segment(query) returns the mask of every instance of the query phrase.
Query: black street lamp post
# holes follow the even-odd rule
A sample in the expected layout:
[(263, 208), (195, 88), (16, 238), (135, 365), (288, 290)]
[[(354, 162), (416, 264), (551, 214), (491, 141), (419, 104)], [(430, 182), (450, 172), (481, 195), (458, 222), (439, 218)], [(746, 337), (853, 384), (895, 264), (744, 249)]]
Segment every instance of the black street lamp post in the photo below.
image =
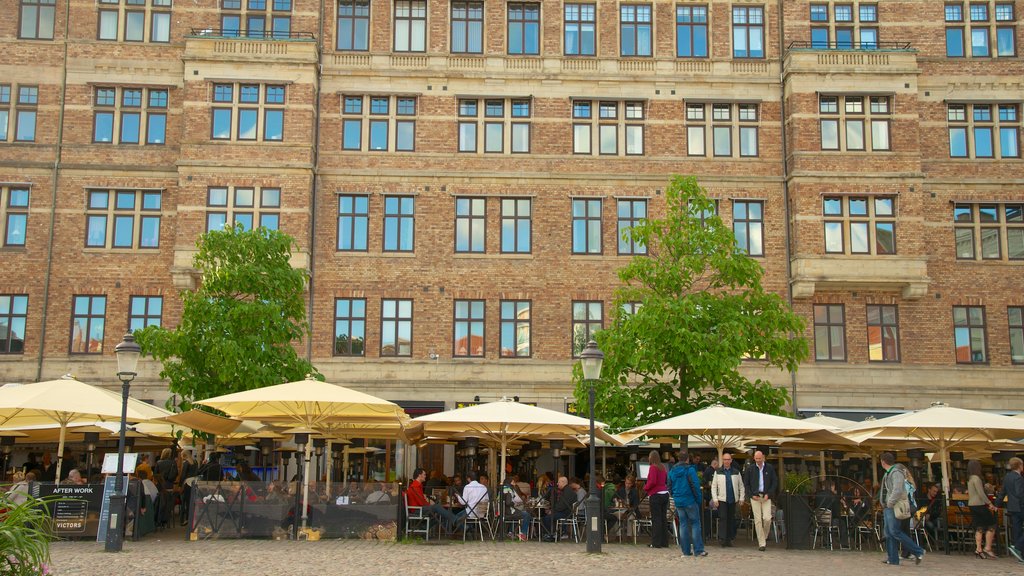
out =
[(122, 410), (121, 415), (116, 476), (114, 493), (110, 495), (109, 516), (109, 522), (107, 527), (105, 543), (105, 550), (109, 552), (120, 552), (123, 546), (124, 532), (123, 520), (125, 516), (126, 494), (124, 490), (124, 476), (123, 471), (126, 442), (127, 410), (130, 383), (137, 376), (136, 369), (138, 360), (142, 349), (135, 341), (133, 335), (129, 333), (124, 336), (121, 342), (115, 348), (118, 366), (118, 377), (122, 383)]
[(601, 506), (601, 499), (597, 496), (596, 479), (595, 414), (595, 397), (594, 382), (599, 379), (604, 356), (594, 340), (590, 340), (581, 354), (581, 361), (584, 378), (589, 384), (589, 425), (590, 431), (589, 458), (590, 462), (589, 469), (589, 494), (586, 501), (587, 553), (601, 553), (602, 549), (600, 524), (601, 518), (600, 510)]

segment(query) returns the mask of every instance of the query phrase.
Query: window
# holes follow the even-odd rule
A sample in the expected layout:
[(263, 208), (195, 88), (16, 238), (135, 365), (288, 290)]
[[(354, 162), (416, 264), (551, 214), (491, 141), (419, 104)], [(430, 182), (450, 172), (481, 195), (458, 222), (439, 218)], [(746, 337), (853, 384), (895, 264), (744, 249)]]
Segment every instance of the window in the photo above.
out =
[[(529, 153), (531, 146), (531, 115), (532, 101), (527, 99), (483, 99), (483, 119), (480, 121), (481, 101), (474, 99), (458, 99), (458, 151), (468, 153)], [(482, 137), (483, 143), (477, 140)]]
[(874, 362), (899, 362), (900, 358), (899, 349), (899, 336), (897, 307), (893, 305), (866, 305), (868, 353), (869, 361)]
[(617, 225), (618, 255), (642, 255), (647, 254), (646, 246), (631, 236), (630, 230), (638, 224), (647, 218), (647, 199), (619, 199), (617, 203)]
[(567, 3), (564, 7), (564, 51), (566, 56), (595, 56), (596, 39), (595, 24), (596, 4), (589, 4)]
[(160, 236), (161, 204), (161, 193), (157, 191), (111, 190), (88, 190), (86, 212), (86, 248), (148, 249), (158, 248)]
[(337, 50), (341, 51), (367, 51), (369, 47), (370, 0), (338, 0)]
[[(1010, 350), (1011, 362), (1014, 364), (1024, 364), (1024, 307), (1008, 307), (1008, 317)], [(2, 313), (2, 300), (0, 300), (0, 313)]]
[(385, 196), (384, 201), (383, 251), (388, 252), (412, 252), (414, 248), (414, 220), (415, 216), (414, 205), (415, 198), (411, 196)]
[(680, 58), (708, 58), (708, 6), (684, 6), (676, 6), (676, 56)]
[(268, 142), (283, 141), (285, 103), (286, 99), (285, 86), (264, 84), (213, 84), (213, 105), (211, 109), (211, 136), (212, 140), (255, 141), (261, 140)]
[(732, 8), (733, 58), (764, 58), (764, 7), (743, 7), (735, 6)]
[(603, 303), (599, 301), (572, 301), (572, 354), (574, 358), (578, 358), (589, 341), (594, 338), (594, 334), (603, 328)]
[[(100, 0), (100, 8), (98, 12), (98, 23), (97, 36), (98, 40), (111, 41), (165, 43), (170, 41), (171, 10), (172, 6), (171, 0), (153, 0), (149, 3), (144, 0)], [(51, 12), (49, 24), (51, 39), (53, 22)], [(23, 7), (29, 1), (23, 0)], [(47, 3), (40, 0), (40, 4)], [(49, 5), (54, 3), (50, 0)]]
[(485, 253), (486, 240), (486, 198), (456, 198), (455, 247), (455, 253)]
[(485, 349), (484, 320), (485, 316), (485, 300), (454, 300), (454, 324), (453, 357), (484, 357)]
[(291, 34), (291, 20), (292, 0), (221, 0), (221, 35), (229, 37), (238, 37), (288, 39)]
[(240, 225), (246, 230), (250, 230), (254, 227), (261, 227), (273, 230), (280, 230), (281, 196), (280, 188), (263, 188), (218, 186), (208, 188), (206, 227), (207, 231), (223, 230), (227, 226)]
[(602, 201), (598, 199), (572, 199), (572, 253), (577, 254), (602, 254), (601, 231), (601, 223)]
[(162, 316), (162, 297), (158, 296), (131, 296), (129, 304), (128, 327), (128, 332), (134, 332), (148, 326), (161, 326)]
[(394, 29), (394, 52), (426, 52), (426, 0), (395, 0)]
[(12, 295), (0, 295), (0, 354), (20, 354), (24, 352), (24, 344), (27, 316), (28, 295)]
[(643, 155), (645, 151), (644, 145), (645, 127), (643, 122), (646, 118), (646, 103), (642, 101), (611, 102), (605, 101), (573, 100), (573, 149), (575, 154), (592, 154), (596, 152), (601, 155)]
[[(371, 96), (347, 95), (342, 98), (342, 150), (386, 152), (390, 150), (398, 152), (415, 150), (416, 120), (417, 98), (412, 96)], [(368, 99), (369, 106), (364, 106), (364, 99)]]
[(1020, 104), (973, 104), (951, 103), (947, 105), (947, 121), (949, 136), (950, 158), (987, 158), (991, 159), (1020, 158)]
[(503, 300), (500, 305), (501, 313), (501, 329), (500, 357), (505, 358), (523, 358), (532, 356), (531, 341), (531, 302), (527, 300)]
[(451, 5), (451, 53), (466, 53), (481, 54), (483, 38), (483, 1), (453, 1)]
[(831, 196), (823, 198), (825, 252), (840, 254), (891, 255), (896, 253), (895, 240), (895, 197), (883, 196)]
[[(686, 121), (687, 151), (689, 156), (706, 156), (709, 147), (714, 157), (757, 157), (759, 153), (759, 105), (747, 103), (716, 103), (686, 102)], [(707, 126), (709, 115), (711, 120), (711, 127)]]
[(167, 89), (158, 89), (99, 87), (94, 90), (94, 105), (93, 142), (107, 144), (160, 145), (165, 144), (167, 123), (168, 93)]
[(0, 213), (2, 217), (0, 221), (4, 241), (2, 246), (9, 247), (24, 247), (26, 243), (27, 225), (30, 193), (30, 189), (13, 186), (9, 187), (0, 187)]
[(501, 203), (501, 253), (531, 253), (532, 207), (532, 198), (502, 198)]
[(70, 346), (69, 353), (74, 354), (102, 354), (104, 333), (106, 296), (75, 295), (73, 299), (73, 312), (72, 316)]
[(361, 298), (336, 298), (335, 303), (335, 322), (333, 356), (365, 356), (366, 304), (366, 300)]
[(844, 96), (820, 95), (819, 103), (821, 147), (822, 151), (891, 151), (890, 129), (891, 115), (891, 98), (887, 96)]
[(845, 315), (844, 305), (838, 304), (815, 304), (814, 309), (814, 323), (815, 357), (817, 361), (846, 361), (845, 334)]
[(343, 195), (339, 197), (337, 251), (366, 251), (368, 247), (368, 207), (369, 197), (364, 195)]
[(19, 38), (26, 39), (53, 40), (55, 9), (55, 0), (20, 0), (20, 17)]
[[(0, 143), (10, 141), (12, 134), (14, 142), (34, 142), (36, 138), (36, 124), (38, 101), (38, 86), (12, 86), (8, 84), (0, 84)], [(16, 96), (14, 110), (11, 109), (12, 97), (12, 90)], [(12, 127), (11, 122), (12, 116), (14, 120)]]
[(960, 364), (982, 364), (987, 363), (986, 324), (984, 308), (979, 306), (953, 306), (954, 339), (956, 362)]
[(851, 4), (837, 4), (833, 6), (826, 4), (810, 4), (810, 26), (811, 47), (819, 49), (835, 49), (848, 50), (852, 49), (873, 50), (878, 48), (878, 16), (876, 4), (861, 4), (855, 7)]
[(408, 299), (383, 299), (382, 303), (381, 322), (381, 341), (380, 356), (412, 356), (412, 337), (413, 301)]
[(620, 53), (622, 57), (652, 56), (652, 5), (620, 5)]
[(744, 201), (738, 200), (733, 202), (733, 229), (738, 249), (749, 256), (764, 256), (763, 208), (764, 204), (762, 201)]
[[(965, 23), (965, 10), (963, 2), (949, 3), (945, 4), (946, 40), (946, 56), (952, 58), (963, 58), (1016, 57), (1016, 36), (1014, 6), (1012, 2), (992, 2), (969, 2), (966, 13), (970, 24)], [(995, 42), (994, 48), (991, 43), (994, 38)]]
[(508, 50), (509, 55), (538, 55), (540, 51), (540, 3), (508, 3), (507, 8), (507, 22), (508, 30), (507, 34)]
[(954, 209), (954, 223), (955, 245), (957, 259), (966, 260), (1024, 260), (1024, 204), (955, 204)]

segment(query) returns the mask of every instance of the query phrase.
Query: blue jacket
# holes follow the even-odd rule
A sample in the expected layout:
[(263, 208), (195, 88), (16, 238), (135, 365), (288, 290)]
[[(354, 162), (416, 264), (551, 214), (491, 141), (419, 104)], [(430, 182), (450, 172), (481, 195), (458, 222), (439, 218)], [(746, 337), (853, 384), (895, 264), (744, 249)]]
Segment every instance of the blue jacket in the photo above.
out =
[(702, 501), (702, 497), (700, 481), (695, 467), (689, 464), (678, 463), (669, 471), (668, 478), (669, 489), (674, 501), (676, 508), (699, 505)]

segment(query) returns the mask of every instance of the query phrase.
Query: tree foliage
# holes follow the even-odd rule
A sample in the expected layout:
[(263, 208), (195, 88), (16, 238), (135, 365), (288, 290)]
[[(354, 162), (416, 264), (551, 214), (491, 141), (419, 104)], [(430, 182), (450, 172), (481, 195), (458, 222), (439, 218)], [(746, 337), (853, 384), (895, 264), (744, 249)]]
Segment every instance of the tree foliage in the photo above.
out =
[[(665, 191), (666, 211), (664, 218), (645, 220), (623, 234), (648, 248), (648, 255), (635, 257), (617, 273), (623, 284), (616, 292), (608, 329), (596, 333), (596, 341), (605, 355), (601, 381), (596, 384), (596, 417), (614, 428), (623, 429), (700, 409), (715, 403), (767, 413), (780, 413), (788, 399), (787, 391), (761, 379), (749, 380), (738, 371), (744, 358), (753, 358), (781, 370), (794, 371), (808, 355), (808, 345), (803, 336), (804, 324), (779, 295), (763, 290), (761, 264), (738, 250), (733, 233), (715, 213), (715, 206), (693, 177), (676, 177)], [(578, 365), (573, 369), (577, 401), (586, 406), (588, 386)], [(624, 305), (641, 303), (635, 313), (625, 312)]]
[(170, 390), (182, 398), (179, 408), (187, 410), (195, 400), (301, 379), (315, 370), (310, 363), (299, 355), (293, 345), (309, 334), (305, 308), (304, 291), (308, 278), (307, 271), (291, 267), (290, 259), (295, 243), (291, 236), (261, 227), (246, 232), (240, 225), (201, 235), (193, 265), (201, 273), (201, 284), (195, 291), (182, 291), (183, 310), (180, 324), (174, 329), (150, 326), (135, 333), (144, 353), (162, 362), (161, 376), (170, 382)]
[(25, 502), (19, 504), (6, 493), (0, 490), (0, 575), (21, 576), (37, 576), (50, 573), (48, 565), (50, 561), (50, 542), (54, 539), (51, 515), (47, 506), (55, 503), (59, 498), (36, 499), (28, 495)]

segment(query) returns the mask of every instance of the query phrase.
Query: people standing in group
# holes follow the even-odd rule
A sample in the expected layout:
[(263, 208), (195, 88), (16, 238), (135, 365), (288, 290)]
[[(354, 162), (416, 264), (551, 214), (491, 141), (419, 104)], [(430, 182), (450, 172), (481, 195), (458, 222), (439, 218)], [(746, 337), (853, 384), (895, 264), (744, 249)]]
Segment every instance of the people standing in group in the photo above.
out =
[(909, 551), (916, 564), (920, 564), (925, 554), (924, 549), (913, 541), (907, 533), (902, 530), (900, 521), (896, 517), (894, 508), (900, 503), (909, 499), (907, 484), (914, 482), (908, 470), (901, 464), (895, 463), (895, 456), (890, 452), (883, 452), (880, 457), (880, 461), (885, 473), (881, 481), (880, 502), (883, 508), (884, 530), (886, 541), (887, 558), (882, 563), (890, 565), (899, 565), (900, 561), (899, 546), (903, 545), (905, 551)]
[(171, 518), (175, 499), (174, 486), (177, 481), (179, 470), (176, 461), (172, 458), (172, 448), (164, 448), (161, 452), (160, 458), (154, 466), (153, 475), (154, 482), (160, 490), (157, 520), (157, 526), (170, 527), (172, 518)]
[(766, 550), (768, 532), (771, 526), (772, 516), (772, 502), (778, 489), (778, 478), (772, 465), (766, 462), (763, 451), (756, 450), (753, 457), (754, 463), (743, 471), (744, 492), (750, 503), (759, 548), (762, 552)]
[(652, 527), (652, 533), (650, 547), (655, 548), (667, 548), (667, 521), (668, 498), (667, 474), (662, 464), (657, 450), (651, 450), (648, 457), (649, 466), (647, 479), (644, 487), (645, 493), (649, 495), (649, 504)]
[(718, 511), (719, 523), (719, 537), (722, 547), (732, 547), (737, 531), (736, 504), (744, 500), (745, 491), (740, 471), (734, 467), (731, 453), (724, 453), (721, 462), (711, 480), (711, 495), (710, 506)]
[(683, 556), (706, 557), (707, 553), (704, 548), (700, 517), (700, 510), (703, 497), (697, 467), (690, 464), (689, 455), (687, 448), (681, 448), (678, 453), (677, 462), (670, 472), (668, 479), (679, 522), (678, 542)]
[(968, 485), (968, 506), (971, 512), (972, 524), (975, 534), (976, 549), (975, 554), (979, 559), (997, 558), (993, 550), (996, 528), (996, 521), (993, 513), (996, 507), (988, 500), (981, 473), (981, 463), (977, 460), (969, 460), (967, 467), (969, 476)]
[(1008, 462), (1009, 471), (1004, 477), (1001, 488), (996, 497), (996, 503), (1002, 503), (1006, 498), (1005, 509), (1008, 520), (1007, 524), (1010, 530), (1010, 544), (1007, 549), (1020, 563), (1024, 563), (1024, 558), (1021, 553), (1024, 549), (1024, 474), (1024, 462), (1021, 458), (1013, 457)]

